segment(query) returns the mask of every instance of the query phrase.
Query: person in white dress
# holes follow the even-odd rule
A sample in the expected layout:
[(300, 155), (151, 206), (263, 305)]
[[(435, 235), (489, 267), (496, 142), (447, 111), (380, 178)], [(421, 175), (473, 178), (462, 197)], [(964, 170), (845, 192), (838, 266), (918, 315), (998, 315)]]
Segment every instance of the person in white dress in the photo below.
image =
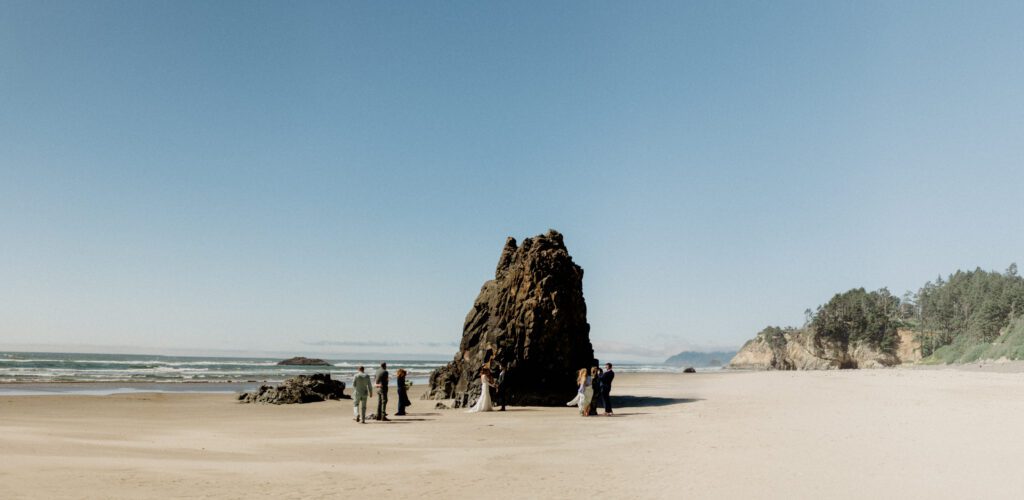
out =
[(566, 404), (568, 406), (578, 406), (581, 415), (584, 415), (584, 408), (590, 404), (590, 401), (593, 395), (593, 390), (591, 386), (592, 383), (587, 368), (579, 369), (577, 380), (578, 390), (577, 396)]
[(494, 386), (489, 369), (483, 368), (481, 371), (481, 394), (476, 403), (468, 412), (488, 412), (493, 410), (493, 407), (490, 395), (490, 388)]

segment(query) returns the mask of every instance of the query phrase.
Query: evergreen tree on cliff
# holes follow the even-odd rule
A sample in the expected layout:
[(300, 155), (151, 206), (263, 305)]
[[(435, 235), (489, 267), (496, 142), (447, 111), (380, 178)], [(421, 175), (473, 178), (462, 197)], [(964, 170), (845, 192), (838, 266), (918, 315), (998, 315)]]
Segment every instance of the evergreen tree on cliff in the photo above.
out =
[(494, 279), (485, 283), (465, 320), (460, 348), (452, 362), (432, 373), (429, 390), (424, 397), (431, 399), (455, 399), (459, 406), (471, 404), (480, 395), (480, 371), (487, 363), (494, 371), (499, 363), (506, 368), (506, 398), (510, 405), (562, 405), (576, 393), (575, 373), (579, 368), (592, 366), (594, 359), (582, 288), (583, 269), (574, 263), (564, 244), (562, 234), (550, 229), (546, 234), (526, 239), (518, 247), (515, 238), (508, 238), (499, 258)]

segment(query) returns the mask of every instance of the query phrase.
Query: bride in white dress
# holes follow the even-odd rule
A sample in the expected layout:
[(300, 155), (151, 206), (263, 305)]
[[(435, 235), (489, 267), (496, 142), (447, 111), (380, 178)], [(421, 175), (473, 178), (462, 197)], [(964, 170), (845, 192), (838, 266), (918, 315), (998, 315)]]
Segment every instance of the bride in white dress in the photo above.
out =
[(494, 384), (491, 379), (489, 370), (485, 368), (481, 372), (481, 394), (476, 403), (468, 412), (488, 412), (493, 410), (490, 394), (490, 389)]

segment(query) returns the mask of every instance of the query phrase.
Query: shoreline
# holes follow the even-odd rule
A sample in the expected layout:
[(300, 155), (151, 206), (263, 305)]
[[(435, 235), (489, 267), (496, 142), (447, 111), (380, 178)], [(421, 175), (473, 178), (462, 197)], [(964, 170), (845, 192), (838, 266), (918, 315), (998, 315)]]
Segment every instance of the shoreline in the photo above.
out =
[(119, 394), (169, 393), (194, 394), (228, 394), (249, 391), (258, 387), (263, 383), (259, 382), (250, 383), (224, 382), (134, 382), (129, 383), (113, 382), (76, 382), (17, 382), (0, 384), (0, 397), (61, 396), (83, 395), (88, 396), (103, 396)]

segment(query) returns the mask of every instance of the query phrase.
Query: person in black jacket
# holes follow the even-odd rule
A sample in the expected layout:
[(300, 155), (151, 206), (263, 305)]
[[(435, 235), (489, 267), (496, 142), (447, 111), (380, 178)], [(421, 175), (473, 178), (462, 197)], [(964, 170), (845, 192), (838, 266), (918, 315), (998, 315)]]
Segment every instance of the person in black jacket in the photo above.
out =
[(397, 371), (396, 378), (396, 386), (398, 398), (398, 411), (396, 412), (396, 416), (402, 416), (406, 415), (405, 407), (412, 405), (408, 397), (406, 385), (407, 370), (401, 368)]
[(611, 404), (610, 393), (614, 376), (613, 365), (610, 363), (605, 363), (605, 370), (601, 376), (601, 398), (604, 404), (604, 415), (610, 415), (613, 413)]
[(375, 381), (378, 393), (378, 401), (377, 412), (375, 416), (376, 420), (381, 421), (388, 421), (386, 410), (388, 399), (389, 374), (387, 370), (387, 364), (383, 361), (380, 365), (380, 370), (377, 371)]
[(603, 404), (603, 384), (602, 379), (603, 373), (600, 367), (595, 366), (591, 369), (593, 374), (592, 380), (593, 398), (590, 409), (590, 415), (594, 416), (598, 415), (598, 410)]
[(507, 386), (508, 374), (507, 376), (508, 366), (500, 362), (497, 366), (499, 371), (496, 382), (496, 395), (495, 402), (501, 406), (500, 411), (506, 411), (508, 384)]

